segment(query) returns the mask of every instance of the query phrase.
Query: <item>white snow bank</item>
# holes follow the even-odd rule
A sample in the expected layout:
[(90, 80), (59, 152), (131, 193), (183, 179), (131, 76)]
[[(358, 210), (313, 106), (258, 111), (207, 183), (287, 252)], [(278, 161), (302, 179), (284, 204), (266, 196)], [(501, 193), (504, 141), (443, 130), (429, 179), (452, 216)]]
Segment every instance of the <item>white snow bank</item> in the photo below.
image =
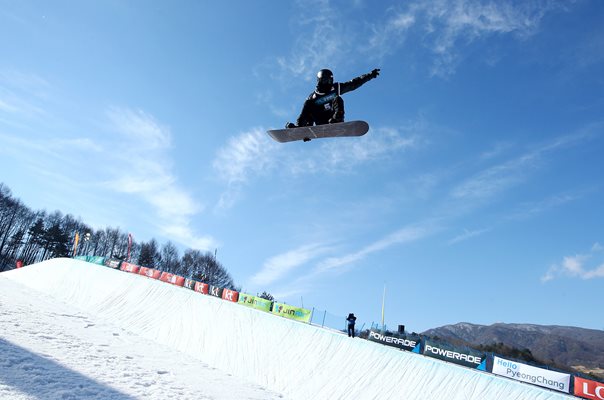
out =
[(71, 304), (88, 313), (150, 341), (185, 353), (209, 365), (282, 394), (291, 399), (461, 399), (491, 400), (526, 399), (567, 399), (573, 397), (418, 355), (398, 350), (309, 325), (289, 320), (158, 281), (76, 260), (57, 259), (0, 274), (0, 278), (7, 278)]

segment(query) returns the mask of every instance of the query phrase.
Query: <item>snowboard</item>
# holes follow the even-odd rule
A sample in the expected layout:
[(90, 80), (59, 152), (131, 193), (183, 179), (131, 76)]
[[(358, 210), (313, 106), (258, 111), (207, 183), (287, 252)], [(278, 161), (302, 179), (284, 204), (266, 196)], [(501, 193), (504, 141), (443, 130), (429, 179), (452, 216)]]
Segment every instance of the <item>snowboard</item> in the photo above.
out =
[(319, 138), (344, 137), (348, 137), (361, 136), (367, 133), (369, 129), (369, 125), (364, 121), (351, 121), (346, 122), (320, 125), (285, 129), (271, 130), (266, 132), (276, 141), (282, 143), (301, 140), (306, 141)]

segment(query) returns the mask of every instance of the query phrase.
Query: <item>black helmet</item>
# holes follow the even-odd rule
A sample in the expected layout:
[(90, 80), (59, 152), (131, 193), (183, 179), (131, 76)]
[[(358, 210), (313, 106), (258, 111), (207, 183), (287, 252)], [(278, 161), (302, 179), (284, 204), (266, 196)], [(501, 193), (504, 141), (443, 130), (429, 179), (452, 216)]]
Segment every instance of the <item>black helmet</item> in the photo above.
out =
[(321, 69), (317, 74), (317, 87), (320, 87), (325, 88), (331, 86), (333, 83), (333, 72), (328, 69)]

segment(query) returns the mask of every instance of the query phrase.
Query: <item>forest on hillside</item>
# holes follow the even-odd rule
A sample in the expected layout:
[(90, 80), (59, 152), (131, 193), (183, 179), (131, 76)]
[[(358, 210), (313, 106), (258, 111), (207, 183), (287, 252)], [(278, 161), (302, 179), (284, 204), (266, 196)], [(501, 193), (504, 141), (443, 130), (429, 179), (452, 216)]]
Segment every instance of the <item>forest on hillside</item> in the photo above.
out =
[(188, 249), (181, 255), (175, 244), (169, 241), (160, 245), (155, 239), (144, 242), (138, 242), (125, 232), (118, 228), (107, 227), (103, 229), (95, 229), (78, 218), (60, 211), (33, 210), (13, 195), (9, 187), (0, 181), (0, 272), (15, 268), (18, 260), (27, 265), (58, 257), (68, 257), (85, 255), (107, 257), (128, 261), (138, 265), (152, 268), (205, 282), (220, 287), (239, 291), (226, 268), (217, 260), (214, 254), (194, 249)]

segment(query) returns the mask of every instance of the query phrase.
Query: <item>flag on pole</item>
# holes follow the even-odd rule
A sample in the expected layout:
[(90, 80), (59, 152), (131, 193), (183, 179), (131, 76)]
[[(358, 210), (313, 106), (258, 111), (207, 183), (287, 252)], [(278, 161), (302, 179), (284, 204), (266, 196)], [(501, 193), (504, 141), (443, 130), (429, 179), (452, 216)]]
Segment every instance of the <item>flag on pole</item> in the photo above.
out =
[(130, 258), (132, 243), (133, 241), (131, 233), (129, 233), (128, 236), (128, 243), (127, 258), (127, 262), (130, 262)]
[(78, 242), (79, 244), (79, 232), (76, 232), (75, 237), (74, 244), (73, 257), (75, 257), (77, 252)]

